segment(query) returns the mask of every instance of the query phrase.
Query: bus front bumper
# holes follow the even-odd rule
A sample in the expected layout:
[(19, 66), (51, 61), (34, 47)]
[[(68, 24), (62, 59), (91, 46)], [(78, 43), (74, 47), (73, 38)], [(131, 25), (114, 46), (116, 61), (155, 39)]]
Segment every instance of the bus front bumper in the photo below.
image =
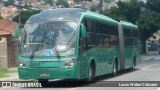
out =
[(77, 71), (74, 67), (70, 68), (22, 68), (18, 67), (18, 71), (19, 79), (77, 79), (78, 77)]

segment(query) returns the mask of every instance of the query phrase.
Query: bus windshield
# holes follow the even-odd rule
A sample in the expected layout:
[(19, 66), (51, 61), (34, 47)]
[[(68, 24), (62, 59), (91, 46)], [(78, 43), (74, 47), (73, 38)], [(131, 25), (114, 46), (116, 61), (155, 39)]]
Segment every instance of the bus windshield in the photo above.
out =
[(77, 22), (71, 21), (46, 21), (48, 22), (38, 23), (29, 23), (31, 22), (26, 23), (25, 28), (24, 26), (24, 31), (22, 40), (21, 51), (21, 56), (30, 56), (34, 54), (34, 56), (57, 56), (57, 51), (59, 55), (62, 56), (74, 55), (75, 54), (76, 46), (77, 28)]

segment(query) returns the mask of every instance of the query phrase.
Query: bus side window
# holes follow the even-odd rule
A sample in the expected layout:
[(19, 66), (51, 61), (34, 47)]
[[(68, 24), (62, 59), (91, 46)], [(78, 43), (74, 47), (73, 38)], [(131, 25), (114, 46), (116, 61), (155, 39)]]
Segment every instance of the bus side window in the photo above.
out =
[[(80, 32), (80, 41), (79, 39), (80, 47), (81, 50), (79, 51), (82, 53), (86, 50), (84, 48), (88, 47), (87, 46), (86, 38), (84, 39), (83, 40), (82, 36)], [(87, 29), (87, 20), (88, 19), (84, 18), (81, 23), (86, 27), (86, 31)], [(81, 28), (81, 27), (80, 26), (80, 28)]]
[(116, 35), (117, 35), (117, 31), (115, 27), (116, 26), (109, 25), (109, 30), (108, 28), (110, 39), (109, 37), (109, 41), (111, 45), (112, 46), (116, 46), (117, 42)]
[(112, 39), (113, 37), (112, 46), (117, 46), (117, 42), (118, 32), (118, 27), (114, 26), (113, 27), (113, 35)]
[(86, 28), (87, 33), (87, 37), (86, 38), (85, 43), (87, 46), (88, 47), (94, 47), (95, 45), (95, 36), (93, 28), (93, 20), (92, 20), (88, 18), (84, 18), (83, 22), (82, 22)]
[(133, 42), (134, 40), (134, 44), (135, 46), (139, 45), (139, 35), (137, 30), (133, 30), (133, 40), (134, 38)]
[(111, 46), (116, 46), (116, 36), (112, 35), (110, 35), (110, 40)]
[(133, 37), (133, 43), (135, 47), (137, 44), (136, 38), (137, 34), (136, 36), (136, 31), (134, 29), (132, 33)]
[(130, 29), (124, 29), (124, 36), (125, 46), (129, 47), (127, 46), (133, 46), (133, 40), (132, 36), (131, 31)]
[(99, 46), (103, 46), (103, 42), (102, 38), (103, 40), (102, 36), (103, 37), (101, 33), (102, 32), (101, 23), (97, 21), (96, 23), (95, 21), (95, 25), (93, 26), (95, 26), (96, 36), (96, 45)]
[(87, 19), (87, 42), (89, 47), (91, 48), (95, 46), (95, 36), (93, 28), (93, 20), (89, 19)]
[(108, 28), (109, 30), (109, 25), (108, 24), (104, 24), (103, 29), (104, 29), (103, 32), (104, 36), (103, 39), (105, 48), (106, 47), (110, 47), (109, 37)]

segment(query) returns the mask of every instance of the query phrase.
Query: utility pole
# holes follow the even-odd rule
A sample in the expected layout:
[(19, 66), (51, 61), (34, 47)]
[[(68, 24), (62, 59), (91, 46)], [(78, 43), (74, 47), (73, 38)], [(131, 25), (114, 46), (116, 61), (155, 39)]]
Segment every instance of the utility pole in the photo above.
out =
[(99, 4), (100, 8), (100, 14), (102, 14), (103, 10), (102, 11), (103, 4), (103, 0), (100, 0), (100, 6)]
[(21, 25), (21, 0), (19, 0), (19, 25)]
[[(2, 10), (3, 4), (4, 3), (0, 2), (0, 18), (2, 18), (1, 13), (2, 15)], [(2, 0), (0, 0), (0, 1), (1, 1)]]
[(1, 10), (2, 6), (0, 1), (0, 16), (1, 18), (1, 13), (2, 11)]

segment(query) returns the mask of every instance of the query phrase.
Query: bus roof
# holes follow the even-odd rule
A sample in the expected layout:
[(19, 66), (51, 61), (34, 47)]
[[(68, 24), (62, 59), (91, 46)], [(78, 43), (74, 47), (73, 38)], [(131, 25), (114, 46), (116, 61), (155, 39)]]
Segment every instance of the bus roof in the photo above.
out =
[(82, 19), (84, 18), (82, 17), (89, 17), (103, 22), (106, 23), (117, 25), (118, 25), (118, 22), (115, 20), (109, 17), (96, 13), (82, 9), (78, 8), (56, 8), (58, 9), (54, 9), (44, 10), (42, 11), (38, 14), (36, 14), (30, 17), (28, 21), (29, 22), (39, 22), (54, 21), (62, 20), (67, 21), (77, 21), (77, 22)]
[(136, 30), (134, 29), (138, 29), (138, 26), (133, 24), (133, 23), (128, 22), (124, 21), (120, 21), (120, 22), (123, 26), (124, 27), (129, 29), (130, 28)]
[(86, 12), (86, 10), (78, 8), (59, 8), (57, 9), (50, 9), (41, 11), (39, 14), (36, 14), (30, 17), (28, 21), (33, 22), (39, 22), (54, 21), (62, 20), (65, 21), (79, 21), (80, 18), (82, 14), (82, 12)]
[(81, 17), (84, 18), (82, 17), (87, 17), (101, 21), (107, 23), (111, 24), (118, 25), (118, 22), (115, 20), (109, 17), (96, 13), (89, 11), (85, 12), (83, 12)]
[[(78, 8), (56, 8), (58, 9), (54, 9), (44, 10), (42, 11), (38, 14), (36, 14), (30, 17), (28, 21), (33, 22), (39, 22), (54, 21), (62, 20), (67, 21), (75, 21), (79, 22), (78, 21), (83, 19), (84, 17), (88, 17), (94, 19), (95, 19), (102, 22), (114, 25), (118, 25), (118, 21), (115, 20), (109, 17), (96, 13), (82, 9)], [(138, 26), (133, 24), (129, 22), (124, 21), (120, 21), (121, 24), (122, 22), (122, 25), (126, 28), (138, 29)]]

